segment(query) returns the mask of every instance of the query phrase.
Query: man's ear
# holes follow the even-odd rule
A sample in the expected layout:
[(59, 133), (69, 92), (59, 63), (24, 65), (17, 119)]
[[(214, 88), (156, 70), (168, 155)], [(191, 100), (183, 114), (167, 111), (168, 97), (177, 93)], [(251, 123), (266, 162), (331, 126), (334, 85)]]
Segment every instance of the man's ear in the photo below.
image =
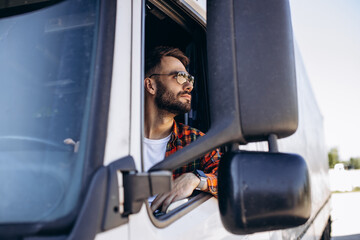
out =
[(150, 78), (145, 78), (144, 81), (144, 86), (146, 91), (151, 94), (154, 95), (156, 91), (156, 84), (154, 80)]

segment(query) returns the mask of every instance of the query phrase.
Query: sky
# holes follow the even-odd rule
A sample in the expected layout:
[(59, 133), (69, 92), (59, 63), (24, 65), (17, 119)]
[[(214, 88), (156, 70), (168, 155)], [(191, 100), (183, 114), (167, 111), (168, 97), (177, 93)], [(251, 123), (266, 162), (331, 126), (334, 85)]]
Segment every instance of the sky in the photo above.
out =
[(333, 147), (338, 147), (340, 159), (346, 161), (353, 157), (360, 157), (360, 0), (290, 0), (293, 28), (295, 38), (303, 58), (306, 69), (322, 114), (324, 119), (324, 125), (326, 145), (328, 150)]

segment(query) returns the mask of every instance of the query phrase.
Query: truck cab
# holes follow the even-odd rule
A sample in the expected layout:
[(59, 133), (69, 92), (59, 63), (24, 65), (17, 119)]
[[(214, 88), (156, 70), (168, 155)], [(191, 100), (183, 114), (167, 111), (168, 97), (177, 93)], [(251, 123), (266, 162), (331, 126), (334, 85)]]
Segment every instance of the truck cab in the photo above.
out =
[[(42, 0), (14, 1), (10, 0), (0, 4), (0, 177), (0, 239), (40, 239), (187, 239), (330, 239), (330, 195), (326, 151), (323, 137), (322, 118), (298, 51), (292, 37), (291, 16), (288, 1), (258, 1), (132, 0)], [(179, 116), (176, 120), (201, 130), (206, 135), (148, 170), (144, 171), (142, 152), (144, 116), (144, 61), (147, 50), (162, 45), (179, 47), (191, 60), (188, 70), (196, 79), (192, 97), (192, 108), (189, 113)], [(172, 206), (172, 210), (164, 214), (154, 216), (147, 201), (150, 196), (169, 191), (172, 185), (172, 171), (196, 159), (214, 148), (220, 148), (223, 153), (219, 168), (219, 194), (217, 198), (207, 193), (195, 191), (189, 199)]]

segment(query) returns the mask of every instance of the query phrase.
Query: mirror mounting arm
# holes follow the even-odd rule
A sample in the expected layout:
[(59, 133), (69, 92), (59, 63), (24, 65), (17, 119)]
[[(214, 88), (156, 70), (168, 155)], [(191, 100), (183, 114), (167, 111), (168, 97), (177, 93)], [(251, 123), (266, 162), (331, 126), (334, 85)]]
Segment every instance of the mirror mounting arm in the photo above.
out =
[(277, 139), (278, 139), (276, 134), (270, 134), (268, 137), (268, 144), (269, 152), (271, 152), (275, 153), (279, 152), (278, 148)]
[(139, 212), (144, 201), (154, 195), (170, 191), (172, 186), (172, 172), (168, 171), (156, 171), (149, 173), (138, 173), (133, 159), (130, 155), (113, 162), (107, 166), (108, 174), (108, 181), (106, 201), (102, 226), (102, 230), (105, 231), (124, 224), (128, 222), (128, 215)]

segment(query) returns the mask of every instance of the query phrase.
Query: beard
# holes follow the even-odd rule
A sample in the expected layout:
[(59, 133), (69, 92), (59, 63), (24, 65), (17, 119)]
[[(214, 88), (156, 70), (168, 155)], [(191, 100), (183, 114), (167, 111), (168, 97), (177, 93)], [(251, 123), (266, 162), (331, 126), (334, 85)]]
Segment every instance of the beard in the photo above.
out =
[(173, 92), (168, 91), (164, 85), (159, 81), (157, 81), (157, 87), (158, 87), (155, 98), (155, 102), (158, 108), (174, 114), (177, 115), (186, 113), (190, 111), (191, 109), (191, 101), (184, 103), (179, 100), (178, 101), (178, 97), (184, 94), (191, 94), (187, 91), (183, 91), (179, 92), (176, 96)]

